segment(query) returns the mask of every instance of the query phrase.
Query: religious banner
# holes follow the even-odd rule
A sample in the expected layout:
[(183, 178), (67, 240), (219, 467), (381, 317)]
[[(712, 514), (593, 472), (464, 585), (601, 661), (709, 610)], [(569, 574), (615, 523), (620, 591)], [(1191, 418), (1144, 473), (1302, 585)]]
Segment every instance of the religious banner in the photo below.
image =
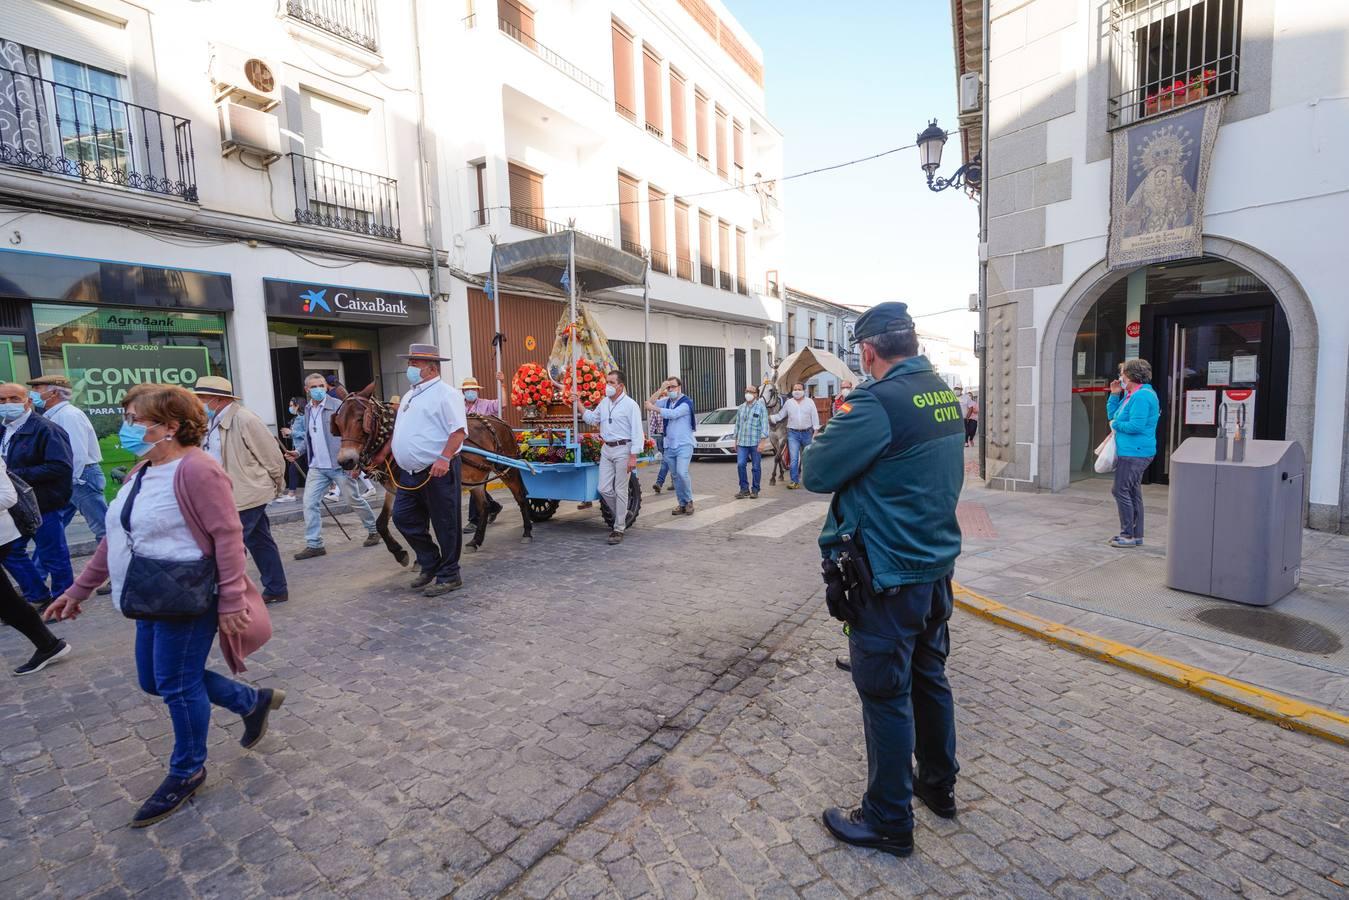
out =
[(1213, 148), (1226, 98), (1221, 98), (1191, 106), (1114, 132), (1113, 141), (1111, 212), (1108, 259), (1109, 269), (1132, 268), (1161, 262), (1202, 256), (1202, 224), (1205, 195)]

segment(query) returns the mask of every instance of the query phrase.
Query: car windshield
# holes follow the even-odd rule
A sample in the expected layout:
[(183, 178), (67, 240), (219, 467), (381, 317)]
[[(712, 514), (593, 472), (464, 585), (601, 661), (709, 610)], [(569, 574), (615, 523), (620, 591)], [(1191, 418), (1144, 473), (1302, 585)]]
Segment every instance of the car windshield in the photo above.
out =
[(725, 408), (716, 410), (708, 414), (701, 420), (701, 424), (710, 425), (721, 425), (733, 423), (735, 421), (737, 409), (733, 408)]

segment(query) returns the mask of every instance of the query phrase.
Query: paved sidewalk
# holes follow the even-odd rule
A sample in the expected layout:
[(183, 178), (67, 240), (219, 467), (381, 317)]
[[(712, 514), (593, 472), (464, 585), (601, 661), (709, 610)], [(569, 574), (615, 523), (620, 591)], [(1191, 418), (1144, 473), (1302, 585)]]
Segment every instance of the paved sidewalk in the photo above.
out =
[(1342, 748), (1236, 713), (1180, 691), (957, 612), (953, 622), (953, 649), (948, 668), (958, 704), (959, 816), (950, 822), (916, 809), (915, 854), (905, 859), (840, 845), (818, 820), (823, 807), (855, 803), (865, 785), (865, 756), (856, 691), (832, 659), (847, 648), (836, 624), (817, 613), (765, 655), (742, 663), (743, 679), (651, 769), (521, 878), (508, 896), (696, 898), (912, 896), (1051, 897), (1342, 897), (1349, 882), (1349, 791)]
[(1164, 587), (1168, 497), (1165, 487), (1144, 487), (1148, 545), (1139, 549), (1116, 550), (1105, 543), (1119, 528), (1109, 480), (1081, 482), (1063, 493), (1012, 493), (986, 489), (970, 476), (962, 498), (964, 551), (957, 564), (957, 579), (968, 589), (1015, 608), (1340, 712), (1349, 712), (1349, 537), (1304, 530), (1302, 579), (1299, 590), (1268, 608), (1251, 607), (1170, 590)]

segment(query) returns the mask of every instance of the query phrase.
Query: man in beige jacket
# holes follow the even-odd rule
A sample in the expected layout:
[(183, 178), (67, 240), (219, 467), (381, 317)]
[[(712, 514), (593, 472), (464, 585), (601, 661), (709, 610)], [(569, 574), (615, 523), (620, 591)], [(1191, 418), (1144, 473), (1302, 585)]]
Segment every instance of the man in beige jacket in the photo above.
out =
[(277, 440), (258, 416), (240, 403), (229, 381), (218, 376), (206, 376), (197, 380), (195, 392), (206, 411), (209, 427), (204, 449), (220, 463), (232, 481), (234, 498), (243, 528), (244, 544), (258, 566), (263, 586), (263, 599), (268, 604), (284, 602), (288, 599), (288, 586), (279, 551), (271, 533), (266, 505), (278, 496), (284, 488), (285, 461)]

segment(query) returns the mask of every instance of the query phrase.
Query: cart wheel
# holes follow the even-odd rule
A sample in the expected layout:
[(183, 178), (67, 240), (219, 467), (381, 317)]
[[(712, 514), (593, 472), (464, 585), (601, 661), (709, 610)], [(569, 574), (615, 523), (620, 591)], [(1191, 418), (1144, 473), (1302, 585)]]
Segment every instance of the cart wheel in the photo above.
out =
[(531, 520), (534, 522), (543, 522), (549, 520), (555, 513), (559, 507), (560, 501), (556, 500), (538, 499), (531, 498), (529, 501)]
[[(635, 473), (631, 473), (629, 478), (628, 507), (625, 522), (625, 528), (629, 528), (636, 522), (641, 506), (641, 486)], [(603, 519), (606, 525), (612, 529), (614, 522), (613, 513), (601, 496), (599, 500)]]

